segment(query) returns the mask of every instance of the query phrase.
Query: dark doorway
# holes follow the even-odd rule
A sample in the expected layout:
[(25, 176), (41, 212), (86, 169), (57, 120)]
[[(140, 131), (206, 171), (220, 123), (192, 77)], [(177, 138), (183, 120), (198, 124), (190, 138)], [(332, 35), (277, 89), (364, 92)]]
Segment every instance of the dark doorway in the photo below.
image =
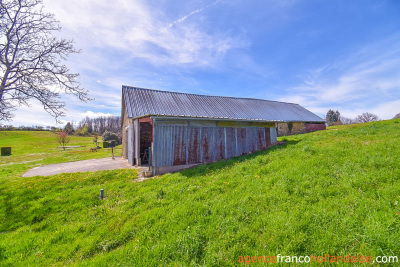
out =
[(149, 164), (149, 148), (151, 147), (152, 139), (152, 124), (148, 122), (140, 122), (140, 151), (141, 165), (145, 165)]

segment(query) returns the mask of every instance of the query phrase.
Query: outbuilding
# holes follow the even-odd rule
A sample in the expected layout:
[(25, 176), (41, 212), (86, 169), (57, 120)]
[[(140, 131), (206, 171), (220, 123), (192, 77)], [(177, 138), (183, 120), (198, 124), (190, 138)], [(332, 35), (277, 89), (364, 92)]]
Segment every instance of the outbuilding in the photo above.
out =
[(194, 94), (156, 90), (126, 86), (122, 86), (122, 109), (123, 155), (131, 165), (150, 166), (154, 175), (170, 172), (200, 164), (207, 163), (242, 155), (265, 149), (277, 143), (277, 136), (279, 123), (299, 123), (310, 129), (325, 129), (325, 123), (323, 119), (308, 110), (297, 104), (249, 98), (226, 97)]

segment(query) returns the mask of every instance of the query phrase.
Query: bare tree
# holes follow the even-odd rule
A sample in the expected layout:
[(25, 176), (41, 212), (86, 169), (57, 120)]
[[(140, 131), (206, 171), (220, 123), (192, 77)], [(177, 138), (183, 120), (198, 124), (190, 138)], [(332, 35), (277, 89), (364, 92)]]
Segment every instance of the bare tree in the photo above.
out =
[(77, 125), (78, 125), (78, 129), (82, 129), (86, 125), (88, 128), (88, 132), (91, 133), (97, 133), (101, 135), (107, 130), (108, 131), (115, 133), (120, 134), (121, 130), (121, 117), (119, 116), (101, 116), (96, 118), (91, 119), (93, 118), (86, 117), (80, 121)]
[(0, 76), (1, 80), (0, 87), (0, 120), (10, 120), (12, 116), (11, 112), (16, 110), (17, 106), (25, 105), (29, 106), (28, 100), (33, 99), (38, 100), (49, 114), (57, 118), (65, 115), (65, 103), (60, 100), (60, 93), (73, 94), (83, 101), (91, 100), (87, 97), (88, 90), (82, 89), (76, 79), (79, 74), (71, 74), (68, 69), (63, 63), (70, 54), (80, 53), (74, 48), (72, 40), (60, 39), (53, 37), (53, 33), (60, 31), (59, 22), (55, 19), (53, 14), (47, 13), (43, 10), (42, 0), (0, 0)]
[(371, 113), (365, 112), (367, 113), (364, 113), (356, 117), (356, 122), (358, 123), (362, 123), (374, 121), (378, 121), (379, 119), (380, 118), (376, 115)]
[(393, 119), (395, 119), (400, 118), (400, 113), (399, 113), (395, 115)]
[(351, 124), (356, 123), (354, 119), (342, 116), (341, 115), (341, 120), (342, 124)]

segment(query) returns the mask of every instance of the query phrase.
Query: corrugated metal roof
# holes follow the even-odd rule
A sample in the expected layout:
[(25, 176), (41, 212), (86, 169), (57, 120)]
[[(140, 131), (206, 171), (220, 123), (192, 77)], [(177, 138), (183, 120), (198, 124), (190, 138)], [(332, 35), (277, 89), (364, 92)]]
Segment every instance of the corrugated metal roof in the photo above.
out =
[(130, 118), (144, 117), (148, 115), (205, 118), (210, 118), (240, 120), (266, 121), (281, 122), (289, 121), (298, 122), (324, 122), (323, 119), (308, 110), (297, 104), (257, 99), (203, 95), (164, 91), (126, 86), (122, 86), (123, 93), (128, 116)]

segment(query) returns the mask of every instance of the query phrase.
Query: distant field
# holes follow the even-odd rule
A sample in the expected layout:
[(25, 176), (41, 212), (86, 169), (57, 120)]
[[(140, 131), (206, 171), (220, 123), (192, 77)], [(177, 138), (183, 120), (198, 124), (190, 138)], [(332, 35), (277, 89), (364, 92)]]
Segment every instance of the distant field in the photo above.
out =
[[(238, 266), (239, 256), (292, 255), (364, 255), (374, 257), (380, 255), (400, 255), (400, 119), (356, 125), (331, 127), (324, 131), (281, 138), (286, 144), (248, 155), (202, 166), (138, 183), (133, 182), (137, 176), (136, 170), (121, 170), (74, 174), (65, 174), (47, 177), (14, 178), (30, 163), (24, 163), (22, 167), (0, 167), (12, 171), (12, 179), (3, 178), (0, 183), (0, 264), (35, 266), (51, 265), (112, 266)], [(28, 161), (41, 157), (27, 154), (42, 153), (50, 148), (37, 151), (28, 143), (30, 152), (16, 152), (15, 156)], [(55, 150), (54, 155), (68, 155), (53, 161), (68, 160), (84, 153), (62, 152)], [(100, 201), (97, 194), (102, 187), (105, 191), (105, 199)], [(47, 158), (32, 164), (50, 163), (53, 159)]]
[[(12, 146), (12, 155), (0, 157), (0, 180), (3, 178), (13, 178), (18, 177), (31, 168), (42, 165), (88, 159), (111, 157), (111, 149), (99, 149), (98, 152), (90, 152), (90, 148), (95, 146), (93, 142), (93, 137), (87, 137), (71, 136), (71, 141), (66, 145), (71, 146), (86, 146), (84, 147), (74, 148), (63, 150), (56, 147), (62, 146), (57, 141), (57, 134), (47, 131), (6, 131), (0, 133), (0, 147), (8, 146)], [(116, 150), (116, 155), (121, 155), (122, 151), (119, 146)]]

